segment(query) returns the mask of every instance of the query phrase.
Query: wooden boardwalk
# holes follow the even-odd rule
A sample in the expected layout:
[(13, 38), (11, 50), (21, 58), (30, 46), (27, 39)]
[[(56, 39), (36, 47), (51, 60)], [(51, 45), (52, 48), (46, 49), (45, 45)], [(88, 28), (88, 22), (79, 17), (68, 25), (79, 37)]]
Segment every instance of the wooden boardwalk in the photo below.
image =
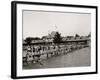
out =
[[(41, 61), (43, 65), (40, 65), (40, 63), (35, 63), (33, 64), (31, 63), (27, 65), (28, 64), (22, 66), (24, 67), (22, 68), (26, 69), (30, 69), (45, 68), (52, 68), (67, 67), (73, 67), (86, 66), (90, 66), (91, 62), (90, 63), (91, 59), (90, 61), (91, 57), (89, 56), (91, 56), (90, 47), (85, 47), (87, 48), (82, 48), (82, 49), (70, 52), (68, 54), (56, 56), (51, 57), (45, 60), (45, 59)], [(46, 56), (45, 54), (44, 57)]]

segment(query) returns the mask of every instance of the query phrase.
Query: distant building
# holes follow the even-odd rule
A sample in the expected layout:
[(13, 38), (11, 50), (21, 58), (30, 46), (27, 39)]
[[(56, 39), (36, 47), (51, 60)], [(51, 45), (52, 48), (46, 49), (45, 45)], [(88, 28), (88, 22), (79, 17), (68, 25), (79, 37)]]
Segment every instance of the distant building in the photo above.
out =
[[(62, 42), (60, 43), (73, 44), (73, 43), (78, 44), (79, 43), (80, 44), (84, 44), (85, 43), (90, 45), (91, 38), (90, 40), (91, 36), (65, 36), (67, 37), (62, 37)], [(33, 38), (32, 42), (30, 43), (33, 45), (37, 44), (35, 45), (40, 44), (53, 44), (53, 40), (57, 31), (52, 31), (52, 32), (47, 35), (48, 36), (44, 36), (41, 38)], [(26, 45), (28, 44), (24, 41), (26, 40), (23, 40), (23, 44)]]
[(46, 36), (45, 37), (44, 35), (42, 39), (47, 42), (53, 42), (53, 39), (56, 33), (56, 31), (52, 31), (51, 33)]

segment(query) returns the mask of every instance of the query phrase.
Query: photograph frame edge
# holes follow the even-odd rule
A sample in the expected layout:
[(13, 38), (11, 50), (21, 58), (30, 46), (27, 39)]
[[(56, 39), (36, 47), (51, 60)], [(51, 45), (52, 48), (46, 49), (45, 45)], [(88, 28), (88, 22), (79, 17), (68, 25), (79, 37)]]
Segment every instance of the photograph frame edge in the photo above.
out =
[[(19, 1), (12, 1), (11, 4), (11, 78), (16, 79), (28, 78), (32, 78), (47, 77), (62, 76), (67, 76), (72, 75), (70, 76), (74, 75), (78, 75), (93, 74), (97, 74), (98, 72), (98, 6), (94, 6), (82, 5), (66, 4), (52, 3), (47, 3), (37, 2), (33, 2)], [(92, 8), (96, 9), (96, 44), (95, 42), (96, 46), (96, 69), (95, 67), (96, 71), (94, 72), (90, 72), (76, 73), (72, 73), (58, 74), (44, 75), (42, 75), (38, 76), (40, 75), (34, 76), (17, 76), (17, 61), (16, 60), (17, 56), (15, 55), (17, 55), (16, 50), (17, 52), (17, 4), (28, 4), (43, 5), (47, 5), (51, 6), (49, 5), (54, 6), (63, 6), (68, 7), (66, 6), (73, 7), (77, 7), (88, 8)]]
[(16, 27), (17, 23), (16, 25), (17, 22), (16, 19), (17, 21), (16, 16), (16, 2), (12, 1), (11, 4), (11, 78), (16, 79), (17, 78), (16, 73), (17, 73), (16, 70), (17, 72), (16, 68), (17, 70), (16, 65), (17, 65), (16, 62), (16, 56), (17, 58), (16, 53), (16, 48), (17, 50), (16, 45), (17, 47), (16, 42), (17, 44), (16, 40), (17, 36), (16, 35), (17, 30)]

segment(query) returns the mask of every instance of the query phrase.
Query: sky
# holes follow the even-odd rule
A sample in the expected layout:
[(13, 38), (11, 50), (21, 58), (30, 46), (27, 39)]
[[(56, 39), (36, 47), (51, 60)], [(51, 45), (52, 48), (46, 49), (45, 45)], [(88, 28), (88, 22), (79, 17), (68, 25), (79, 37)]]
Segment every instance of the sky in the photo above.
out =
[(84, 36), (88, 35), (91, 31), (91, 14), (87, 13), (89, 14), (79, 13), (63, 12), (53, 12), (47, 11), (49, 12), (45, 11), (32, 11), (24, 10), (23, 13), (23, 38), (25, 39), (27, 37), (40, 37), (45, 36), (52, 32), (53, 31), (57, 31), (62, 34), (60, 35), (63, 36), (74, 36), (75, 34), (79, 34), (80, 36)]

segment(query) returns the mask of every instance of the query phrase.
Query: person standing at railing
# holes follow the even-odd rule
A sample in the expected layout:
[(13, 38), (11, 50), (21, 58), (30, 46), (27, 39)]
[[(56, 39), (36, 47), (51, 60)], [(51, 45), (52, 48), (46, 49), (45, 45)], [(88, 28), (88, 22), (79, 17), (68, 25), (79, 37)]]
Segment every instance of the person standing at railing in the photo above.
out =
[(26, 59), (27, 63), (34, 61), (33, 60), (33, 56), (31, 51), (27, 51), (26, 57), (27, 61)]

